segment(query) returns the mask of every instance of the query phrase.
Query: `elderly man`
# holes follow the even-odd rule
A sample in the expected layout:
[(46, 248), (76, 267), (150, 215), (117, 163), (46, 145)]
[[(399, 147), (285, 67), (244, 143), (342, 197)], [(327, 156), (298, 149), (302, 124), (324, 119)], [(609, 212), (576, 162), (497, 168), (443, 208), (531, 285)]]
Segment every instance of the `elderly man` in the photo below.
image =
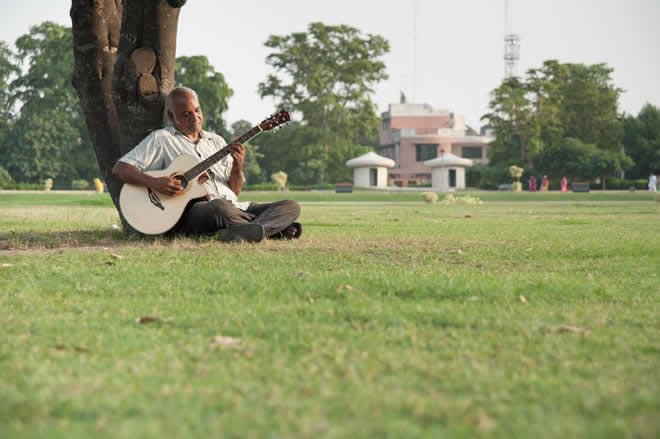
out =
[[(302, 234), (302, 226), (295, 221), (301, 211), (296, 201), (288, 200), (271, 203), (259, 203), (239, 202), (237, 196), (241, 191), (245, 179), (242, 171), (245, 153), (243, 145), (234, 143), (229, 145), (232, 152), (210, 168), (209, 173), (200, 177), (200, 183), (204, 183), (208, 193), (206, 199), (192, 203), (172, 231), (189, 235), (202, 235), (217, 234), (220, 240), (258, 242), (265, 238), (278, 239), (296, 239)], [(182, 154), (192, 155), (203, 160), (227, 145), (219, 135), (202, 130), (203, 116), (196, 93), (191, 89), (182, 87), (173, 89), (166, 99), (167, 116), (174, 126), (154, 131), (117, 162), (113, 168), (113, 173), (125, 183), (144, 186), (163, 194), (174, 195), (183, 189), (178, 180), (170, 177), (152, 177), (143, 171), (166, 169), (174, 159)]]

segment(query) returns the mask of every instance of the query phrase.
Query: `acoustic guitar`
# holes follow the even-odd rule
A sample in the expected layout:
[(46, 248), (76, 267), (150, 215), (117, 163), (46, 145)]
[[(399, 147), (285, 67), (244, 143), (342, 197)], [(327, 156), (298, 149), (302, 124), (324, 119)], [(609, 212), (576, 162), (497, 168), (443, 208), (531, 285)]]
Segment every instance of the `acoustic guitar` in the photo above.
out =
[[(178, 180), (184, 189), (175, 195), (169, 195), (158, 193), (147, 187), (129, 184), (124, 184), (120, 193), (119, 203), (122, 214), (130, 226), (143, 234), (154, 235), (164, 233), (171, 229), (180, 219), (190, 201), (206, 196), (207, 192), (203, 184), (198, 183), (198, 177), (216, 163), (229, 154), (231, 150), (225, 147), (202, 161), (191, 155), (183, 154), (174, 159), (166, 169), (144, 172), (150, 176), (157, 177), (169, 176)], [(282, 110), (254, 127), (232, 142), (243, 144), (265, 131), (272, 130), (291, 120), (289, 113)]]

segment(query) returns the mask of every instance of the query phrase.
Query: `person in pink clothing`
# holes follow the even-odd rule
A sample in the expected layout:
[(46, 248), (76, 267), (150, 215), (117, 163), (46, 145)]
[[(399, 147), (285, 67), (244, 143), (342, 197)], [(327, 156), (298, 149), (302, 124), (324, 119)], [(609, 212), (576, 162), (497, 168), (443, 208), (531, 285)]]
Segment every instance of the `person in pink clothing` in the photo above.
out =
[(563, 192), (561, 193), (568, 192), (568, 187), (567, 189), (568, 182), (565, 176), (563, 176), (561, 180), (561, 187), (560, 191)]
[(549, 180), (546, 174), (543, 178), (542, 180), (540, 192), (547, 192), (548, 190), (549, 184)]
[(537, 182), (536, 177), (532, 175), (529, 180), (529, 191), (532, 192), (536, 192), (537, 188)]

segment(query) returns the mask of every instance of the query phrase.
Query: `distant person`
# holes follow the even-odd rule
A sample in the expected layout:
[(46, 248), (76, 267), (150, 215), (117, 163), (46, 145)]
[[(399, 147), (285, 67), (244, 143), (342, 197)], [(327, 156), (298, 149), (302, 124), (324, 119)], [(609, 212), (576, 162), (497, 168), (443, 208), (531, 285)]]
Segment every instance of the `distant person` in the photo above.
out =
[(651, 192), (657, 192), (657, 179), (656, 175), (652, 172), (651, 171), (649, 178), (648, 187), (648, 191)]
[(560, 191), (563, 193), (568, 192), (568, 186), (567, 188), (568, 183), (567, 179), (564, 175), (561, 180), (561, 186)]
[[(231, 152), (198, 178), (207, 191), (206, 199), (192, 202), (172, 232), (188, 235), (216, 235), (220, 240), (258, 242), (265, 238), (276, 239), (297, 239), (302, 233), (302, 225), (296, 221), (301, 209), (295, 201), (286, 200), (269, 203), (238, 202), (237, 196), (241, 191), (244, 182), (243, 167), (245, 149), (242, 144), (233, 143), (228, 146)], [(184, 153), (204, 160), (226, 146), (225, 140), (216, 134), (202, 130), (203, 116), (196, 93), (192, 89), (182, 87), (171, 90), (166, 102), (167, 114), (173, 126), (154, 131), (142, 140), (135, 148), (119, 159), (113, 168), (112, 173), (125, 183), (147, 187), (152, 191), (171, 196), (183, 191), (180, 181), (171, 177), (153, 177), (143, 172), (166, 169), (174, 159)]]
[(529, 191), (532, 192), (536, 192), (537, 190), (537, 182), (536, 177), (532, 175), (529, 180)]
[(542, 181), (540, 192), (547, 192), (549, 187), (549, 180), (547, 175), (544, 175)]

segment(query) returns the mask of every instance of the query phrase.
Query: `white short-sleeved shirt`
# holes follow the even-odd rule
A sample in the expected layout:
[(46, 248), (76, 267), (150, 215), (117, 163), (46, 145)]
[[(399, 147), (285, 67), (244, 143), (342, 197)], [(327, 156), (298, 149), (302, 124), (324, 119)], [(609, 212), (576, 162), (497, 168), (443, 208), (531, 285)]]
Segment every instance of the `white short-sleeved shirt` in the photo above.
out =
[[(200, 141), (196, 144), (176, 129), (172, 126), (154, 131), (146, 137), (133, 149), (118, 160), (133, 165), (142, 171), (159, 170), (167, 168), (175, 158), (183, 154), (187, 154), (197, 157), (200, 161), (210, 156), (226, 145), (225, 140), (220, 135), (200, 130)], [(249, 206), (250, 202), (239, 202), (236, 195), (228, 186), (229, 178), (233, 163), (232, 155), (228, 155), (211, 167), (212, 177), (204, 184), (212, 200), (213, 199), (228, 199), (237, 207), (244, 210)]]

